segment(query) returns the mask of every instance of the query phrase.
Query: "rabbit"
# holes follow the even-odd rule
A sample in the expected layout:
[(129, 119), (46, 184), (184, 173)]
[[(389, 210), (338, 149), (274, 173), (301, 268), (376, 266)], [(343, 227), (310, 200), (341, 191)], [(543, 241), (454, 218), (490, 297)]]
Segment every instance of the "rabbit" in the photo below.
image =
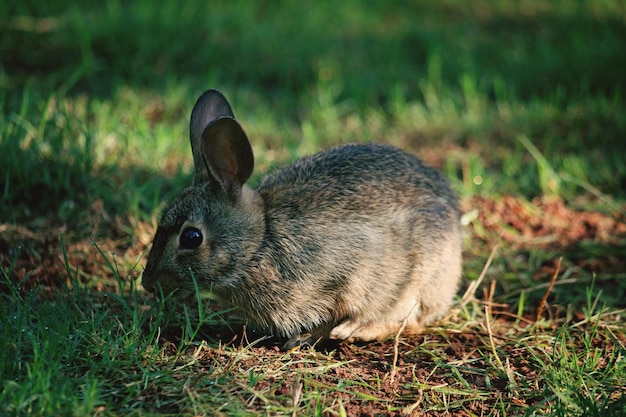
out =
[(197, 288), (209, 290), (224, 301), (239, 308), (251, 323), (286, 340), (285, 349), (330, 340), (381, 340), (399, 331), (418, 332), (427, 324), (445, 313), (453, 301), (461, 274), (461, 227), (458, 201), (447, 180), (440, 172), (399, 148), (380, 144), (346, 144), (300, 159), (267, 175), (254, 190), (245, 184), (253, 172), (254, 160), (251, 145), (225, 97), (213, 88), (201, 95), (193, 109), (190, 122), (190, 137), (195, 170), (193, 183), (164, 209), (142, 277), (144, 289), (161, 295), (173, 292), (180, 296), (189, 295)]

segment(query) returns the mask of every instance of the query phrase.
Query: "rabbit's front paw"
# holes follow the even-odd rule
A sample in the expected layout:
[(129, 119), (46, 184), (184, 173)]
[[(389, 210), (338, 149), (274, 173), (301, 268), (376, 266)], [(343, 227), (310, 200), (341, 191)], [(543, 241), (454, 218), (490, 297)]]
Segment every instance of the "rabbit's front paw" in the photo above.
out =
[(324, 327), (316, 329), (309, 332), (302, 333), (287, 340), (282, 347), (282, 350), (287, 351), (295, 348), (302, 347), (308, 347), (313, 348), (328, 338), (328, 329)]

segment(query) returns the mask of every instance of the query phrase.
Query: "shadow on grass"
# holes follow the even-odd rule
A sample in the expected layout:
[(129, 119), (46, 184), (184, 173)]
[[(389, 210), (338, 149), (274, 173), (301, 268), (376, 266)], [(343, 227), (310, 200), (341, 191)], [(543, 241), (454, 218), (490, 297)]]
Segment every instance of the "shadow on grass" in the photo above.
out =
[[(344, 87), (342, 94), (365, 106), (388, 101), (398, 85), (408, 97), (419, 97), (422, 93), (420, 86), (426, 78), (451, 86), (458, 86), (464, 74), (474, 76), (480, 86), (497, 95), (499, 87), (523, 99), (558, 96), (561, 101), (580, 94), (624, 95), (626, 87), (621, 69), (626, 67), (626, 53), (622, 47), (626, 32), (623, 20), (609, 8), (594, 8), (592, 2), (525, 8), (515, 2), (482, 3), (475, 7), (461, 3), (455, 6), (435, 1), (403, 5), (349, 1), (338, 5), (334, 2), (317, 2), (315, 6), (299, 4), (233, 2), (226, 5), (194, 1), (182, 7), (175, 1), (162, 2), (158, 8), (146, 0), (125, 4), (123, 11), (114, 0), (102, 2), (37, 2), (39, 7), (28, 8), (18, 3), (5, 7), (0, 33), (0, 53), (9, 93), (4, 108), (12, 108), (23, 85), (33, 85), (52, 90), (72, 80), (71, 90), (107, 97), (117, 84), (160, 89), (173, 80), (190, 79), (192, 84), (204, 87), (209, 83), (261, 92), (267, 97), (280, 96), (284, 111), (293, 105), (293, 96), (314, 88), (320, 78), (339, 80)], [(433, 68), (433, 55), (439, 59)]]
[[(76, 137), (76, 131), (63, 127), (58, 134), (63, 138), (45, 138), (40, 120), (46, 108), (21, 116), (24, 100), (47, 101), (52, 95), (85, 95), (109, 100), (118, 86), (163, 91), (169, 83), (191, 84), (194, 92), (213, 86), (220, 86), (230, 91), (250, 91), (252, 103), (258, 97), (278, 115), (298, 120), (299, 97), (315, 89), (321, 81), (339, 84), (336, 103), (348, 101), (362, 112), (373, 106), (391, 108), (394, 94), (399, 93), (409, 101), (425, 100), (430, 87), (436, 95), (448, 90), (468, 99), (473, 94), (486, 94), (492, 101), (506, 103), (509, 97), (552, 102), (557, 106), (566, 106), (571, 97), (594, 95), (622, 98), (626, 92), (622, 70), (626, 65), (626, 50), (622, 47), (626, 34), (626, 24), (608, 8), (597, 10), (589, 3), (520, 9), (515, 2), (481, 3), (481, 7), (432, 1), (400, 6), (385, 3), (317, 2), (315, 6), (235, 2), (226, 6), (194, 1), (183, 7), (176, 1), (165, 1), (157, 8), (147, 0), (128, 3), (122, 10), (117, 2), (31, 2), (29, 7), (16, 1), (4, 7), (0, 31), (0, 50), (3, 88), (0, 103), (6, 123), (33, 124), (19, 135), (33, 136), (40, 144), (24, 146), (23, 136), (11, 135), (0, 140), (0, 165), (6, 167), (0, 185), (3, 192), (2, 205), (14, 208), (1, 213), (3, 220), (19, 221), (39, 216), (42, 211), (68, 211), (67, 218), (74, 217), (73, 205), (85, 209), (89, 201), (99, 197), (93, 186), (112, 172), (94, 172), (89, 145), (62, 147), (53, 145)], [(600, 144), (608, 157), (623, 138), (623, 122), (598, 119), (598, 128), (561, 146), (579, 149)], [(32, 147), (52, 146), (52, 152), (44, 157)], [(581, 119), (586, 126), (596, 122), (585, 117), (586, 110), (582, 109)], [(119, 209), (125, 202), (121, 199), (111, 203)], [(32, 97), (24, 97), (25, 90), (33, 92)]]

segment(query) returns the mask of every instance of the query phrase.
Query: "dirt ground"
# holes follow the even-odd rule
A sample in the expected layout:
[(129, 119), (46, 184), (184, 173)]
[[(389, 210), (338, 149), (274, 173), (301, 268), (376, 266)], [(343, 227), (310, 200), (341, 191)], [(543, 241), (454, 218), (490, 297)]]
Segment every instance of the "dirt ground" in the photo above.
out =
[[(501, 396), (521, 407), (527, 406), (528, 396), (517, 398), (511, 391), (506, 377), (480, 372), (489, 368), (481, 353), (490, 344), (484, 330), (430, 332), (413, 336), (403, 336), (397, 347), (393, 341), (358, 344), (339, 343), (319, 352), (301, 352), (302, 355), (332, 355), (332, 361), (351, 363), (349, 367), (331, 367), (324, 375), (315, 377), (315, 384), (334, 386), (341, 380), (382, 381), (376, 386), (369, 384), (355, 385), (345, 392), (335, 390), (349, 416), (398, 415), (415, 414), (425, 396), (431, 395), (432, 387), (451, 385), (455, 383), (449, 372), (437, 372), (435, 361), (415, 346), (443, 346), (443, 359), (449, 363), (470, 362), (477, 371), (464, 374), (468, 389), (489, 387), (493, 397), (483, 399), (494, 405)], [(496, 200), (477, 197), (462, 202), (465, 213), (473, 213), (469, 228), (473, 248), (488, 248), (497, 243), (519, 253), (539, 249), (560, 254), (578, 268), (598, 274), (608, 274), (626, 271), (626, 223), (622, 213), (626, 212), (625, 206), (612, 213), (571, 208), (559, 199), (539, 199), (529, 202), (508, 195)], [(72, 276), (79, 270), (78, 279), (91, 280), (95, 291), (110, 290), (116, 286), (110, 269), (93, 243), (92, 239), (105, 254), (115, 254), (121, 276), (128, 279), (140, 277), (141, 266), (135, 267), (135, 263), (147, 249), (155, 226), (141, 223), (129, 224), (115, 218), (105, 225), (98, 219), (94, 220), (86, 235), (79, 235), (69, 226), (60, 227), (45, 219), (36, 224), (20, 226), (0, 223), (0, 260), (4, 270), (22, 292), (36, 287), (51, 290), (41, 292), (41, 296), (53, 298), (56, 288), (69, 282), (67, 264)], [(499, 347), (506, 352), (506, 365), (531, 381), (536, 372), (524, 351), (507, 342), (506, 333), (514, 320), (521, 328), (535, 317), (515, 317), (506, 305), (495, 305), (493, 330)], [(220, 339), (221, 345), (245, 343), (255, 339), (240, 328), (234, 330), (208, 329), (212, 339)], [(274, 390), (273, 395), (291, 398), (302, 387), (294, 370), (281, 383), (261, 382)], [(260, 358), (279, 354), (279, 342), (267, 338), (253, 347)], [(548, 280), (557, 268), (554, 258), (544, 260), (534, 273), (537, 279)], [(206, 361), (231, 359), (217, 348), (204, 352)], [(382, 400), (365, 402), (352, 399), (355, 391)], [(258, 359), (252, 357), (236, 363), (241, 368), (258, 366)], [(417, 380), (427, 382), (428, 387), (416, 387), (405, 382)], [(163, 335), (163, 343), (176, 343), (175, 337)], [(315, 366), (315, 360), (300, 362), (299, 367)], [(480, 415), (481, 411), (468, 403), (467, 410)], [(5, 281), (0, 283), (0, 292), (10, 291)], [(396, 346), (398, 350), (396, 367), (392, 367)], [(135, 236), (128, 237), (128, 227), (135, 231)], [(626, 345), (626, 336), (619, 334), (621, 342)], [(472, 256), (477, 250), (469, 249), (466, 256)], [(594, 251), (582, 247), (601, 248)], [(63, 234), (64, 248), (59, 237)]]

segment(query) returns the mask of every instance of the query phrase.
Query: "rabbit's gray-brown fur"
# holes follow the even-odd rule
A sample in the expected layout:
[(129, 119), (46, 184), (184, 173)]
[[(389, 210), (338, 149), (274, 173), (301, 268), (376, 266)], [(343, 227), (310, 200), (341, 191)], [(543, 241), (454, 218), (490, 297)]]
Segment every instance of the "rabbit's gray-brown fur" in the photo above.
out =
[(461, 272), (461, 237), (458, 202), (446, 179), (437, 171), (402, 150), (389, 146), (369, 144), (344, 145), (304, 158), (265, 177), (255, 191), (245, 185), (252, 171), (253, 157), (247, 137), (234, 117), (226, 99), (217, 91), (209, 90), (200, 97), (192, 113), (190, 134), (195, 167), (194, 183), (167, 207), (162, 216), (143, 276), (143, 286), (150, 291), (188, 293), (193, 291), (193, 276), (201, 288), (211, 289), (216, 295), (240, 308), (253, 323), (289, 339), (287, 347), (326, 338), (372, 340), (386, 337), (396, 332), (405, 321), (407, 330), (418, 330), (422, 325), (444, 313), (452, 301)]

